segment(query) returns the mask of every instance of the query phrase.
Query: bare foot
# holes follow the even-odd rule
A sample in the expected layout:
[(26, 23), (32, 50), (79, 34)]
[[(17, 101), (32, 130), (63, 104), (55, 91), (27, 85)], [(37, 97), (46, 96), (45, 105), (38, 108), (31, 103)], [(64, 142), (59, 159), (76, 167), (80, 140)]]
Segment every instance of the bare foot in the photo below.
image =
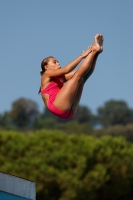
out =
[(97, 34), (94, 38), (93, 48), (98, 52), (99, 52), (99, 53), (103, 51), (103, 39), (104, 41), (102, 34)]

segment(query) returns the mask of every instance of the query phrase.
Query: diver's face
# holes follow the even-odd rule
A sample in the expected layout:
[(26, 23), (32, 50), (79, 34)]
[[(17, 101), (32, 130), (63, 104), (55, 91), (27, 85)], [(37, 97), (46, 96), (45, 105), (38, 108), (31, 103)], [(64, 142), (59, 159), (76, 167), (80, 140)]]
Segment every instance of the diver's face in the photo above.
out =
[(47, 69), (50, 69), (55, 70), (60, 68), (60, 63), (54, 58), (50, 58), (47, 65)]

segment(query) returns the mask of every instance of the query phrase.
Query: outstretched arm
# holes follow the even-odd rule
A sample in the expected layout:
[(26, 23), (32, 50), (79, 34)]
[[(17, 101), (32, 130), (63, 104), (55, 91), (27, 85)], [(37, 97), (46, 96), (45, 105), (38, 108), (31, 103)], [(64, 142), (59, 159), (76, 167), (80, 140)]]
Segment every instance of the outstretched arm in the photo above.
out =
[(74, 74), (75, 74), (77, 70), (75, 70), (71, 72), (64, 75), (65, 82), (66, 81), (67, 81), (72, 78)]
[(73, 68), (71, 71), (77, 67), (77, 66), (81, 61), (83, 59), (88, 56), (88, 55), (91, 51), (91, 48), (87, 47), (89, 48), (85, 51), (83, 51), (83, 53), (78, 57), (74, 60), (65, 66), (67, 68)]
[(62, 76), (70, 72), (77, 67), (77, 66), (81, 61), (83, 58), (87, 57), (87, 55), (91, 52), (91, 48), (90, 50), (89, 48), (85, 51), (79, 56), (74, 60), (64, 67), (59, 69), (53, 70), (48, 70), (45, 72), (45, 76), (46, 75), (50, 77), (55, 77)]

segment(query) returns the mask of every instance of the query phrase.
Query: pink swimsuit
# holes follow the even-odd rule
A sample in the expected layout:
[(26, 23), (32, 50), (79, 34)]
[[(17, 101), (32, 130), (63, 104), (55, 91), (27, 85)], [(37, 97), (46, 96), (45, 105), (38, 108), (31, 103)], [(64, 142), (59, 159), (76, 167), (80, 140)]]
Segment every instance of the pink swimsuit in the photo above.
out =
[(48, 94), (49, 96), (48, 104), (48, 108), (52, 113), (60, 118), (65, 119), (69, 119), (73, 116), (73, 112), (71, 108), (69, 111), (64, 111), (60, 110), (53, 105), (53, 101), (54, 101), (57, 94), (63, 86), (64, 82), (62, 78), (53, 78), (51, 83), (49, 83), (49, 84), (42, 92), (41, 90), (41, 94)]

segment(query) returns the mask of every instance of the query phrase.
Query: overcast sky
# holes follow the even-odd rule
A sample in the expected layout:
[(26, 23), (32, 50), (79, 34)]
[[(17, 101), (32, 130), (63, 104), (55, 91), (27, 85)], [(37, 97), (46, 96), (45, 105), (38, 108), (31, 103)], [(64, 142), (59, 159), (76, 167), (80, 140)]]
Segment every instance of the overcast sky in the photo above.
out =
[(24, 0), (0, 0), (0, 70), (0, 113), (10, 110), (12, 103), (22, 97), (35, 101), (38, 105), (41, 112), (44, 107), (41, 97), (38, 95), (38, 91), (40, 84), (40, 64), (43, 58), (52, 55), (58, 59), (62, 67), (81, 54), (82, 50), (84, 50), (93, 43), (94, 36), (98, 33), (102, 33), (104, 37), (104, 52), (99, 56), (95, 70), (93, 74), (87, 82), (84, 89), (80, 104), (85, 105), (94, 113), (98, 107), (103, 106), (105, 102), (112, 99), (117, 100), (122, 100), (126, 102), (130, 108), (133, 108), (133, 64), (132, 60), (133, 56), (133, 1), (125, 0), (118, 1), (114, 0), (111, 1), (107, 0), (98, 1), (80, 0)]

